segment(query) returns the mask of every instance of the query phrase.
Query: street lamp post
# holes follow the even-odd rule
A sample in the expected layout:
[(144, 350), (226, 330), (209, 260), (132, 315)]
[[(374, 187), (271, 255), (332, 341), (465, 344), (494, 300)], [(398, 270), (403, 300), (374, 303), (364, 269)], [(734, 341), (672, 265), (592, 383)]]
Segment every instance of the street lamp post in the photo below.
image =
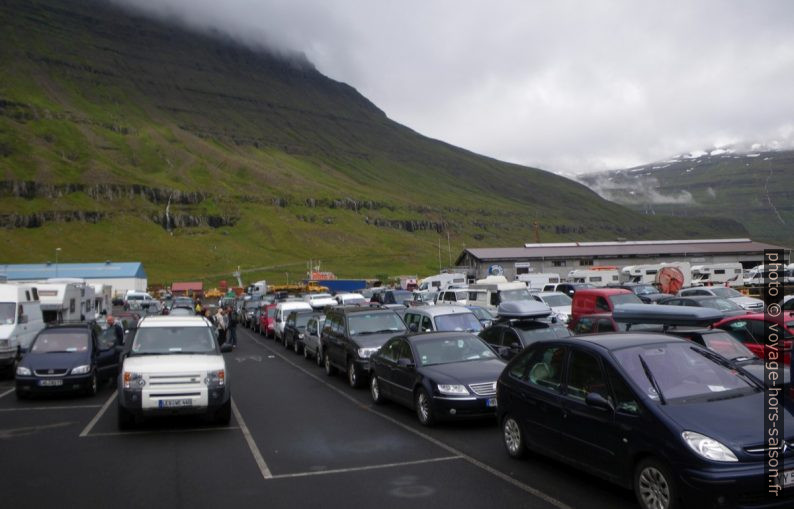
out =
[(60, 246), (55, 249), (55, 276), (57, 279), (58, 275), (58, 261), (59, 253), (61, 250)]

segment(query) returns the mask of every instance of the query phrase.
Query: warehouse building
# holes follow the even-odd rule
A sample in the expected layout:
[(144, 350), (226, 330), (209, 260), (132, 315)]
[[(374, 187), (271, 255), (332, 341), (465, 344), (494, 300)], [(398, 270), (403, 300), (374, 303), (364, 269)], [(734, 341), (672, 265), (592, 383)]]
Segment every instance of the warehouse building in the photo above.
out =
[(129, 290), (146, 291), (148, 283), (146, 272), (141, 262), (123, 262), (119, 263), (107, 261), (102, 263), (57, 263), (35, 264), (18, 264), (0, 265), (0, 279), (6, 278), (8, 282), (30, 282), (41, 281), (52, 278), (68, 278), (83, 279), (89, 284), (110, 286), (114, 296), (122, 296)]
[(688, 262), (692, 265), (717, 263), (740, 262), (746, 269), (762, 264), (764, 250), (783, 248), (787, 261), (791, 259), (790, 249), (742, 238), (733, 239), (633, 241), (526, 244), (522, 247), (508, 248), (470, 248), (463, 251), (456, 261), (455, 271), (466, 273), (470, 280), (483, 278), (490, 274), (501, 273), (510, 281), (521, 274), (538, 273), (558, 273), (564, 280), (571, 270), (586, 269), (596, 266), (611, 266), (624, 267), (630, 265), (653, 264), (665, 262)]

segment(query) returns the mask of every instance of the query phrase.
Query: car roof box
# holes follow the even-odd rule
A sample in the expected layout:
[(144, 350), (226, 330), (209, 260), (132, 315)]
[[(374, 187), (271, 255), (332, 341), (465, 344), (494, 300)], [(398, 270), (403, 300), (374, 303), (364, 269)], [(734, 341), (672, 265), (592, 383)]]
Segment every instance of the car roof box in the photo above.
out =
[(510, 301), (501, 303), (498, 307), (497, 313), (500, 318), (505, 318), (518, 319), (525, 318), (529, 319), (546, 317), (552, 314), (551, 308), (544, 303), (532, 300), (520, 300), (518, 301)]
[(625, 323), (633, 323), (688, 326), (708, 326), (724, 318), (723, 314), (718, 310), (710, 308), (655, 304), (622, 304), (616, 306), (613, 312), (613, 318), (616, 322)]

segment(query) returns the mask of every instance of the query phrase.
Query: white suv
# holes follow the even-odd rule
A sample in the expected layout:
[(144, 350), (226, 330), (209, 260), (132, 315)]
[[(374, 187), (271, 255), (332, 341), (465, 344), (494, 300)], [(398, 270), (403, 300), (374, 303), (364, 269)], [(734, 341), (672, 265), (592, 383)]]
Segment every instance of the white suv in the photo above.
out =
[(203, 317), (151, 316), (141, 320), (124, 359), (118, 382), (118, 426), (123, 429), (135, 423), (136, 419), (151, 415), (188, 414), (204, 414), (221, 424), (228, 424), (231, 416), (231, 404), (228, 374), (222, 353), (232, 350), (232, 344), (219, 347), (212, 324)]

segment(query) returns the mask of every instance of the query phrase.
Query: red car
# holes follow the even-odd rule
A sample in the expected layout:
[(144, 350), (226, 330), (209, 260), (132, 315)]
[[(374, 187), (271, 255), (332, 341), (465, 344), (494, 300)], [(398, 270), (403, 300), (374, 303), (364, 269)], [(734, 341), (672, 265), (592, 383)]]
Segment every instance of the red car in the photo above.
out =
[(791, 361), (791, 353), (794, 340), (794, 312), (785, 312), (782, 316), (772, 319), (766, 320), (764, 313), (756, 313), (726, 318), (714, 324), (714, 328), (720, 328), (729, 332), (743, 343), (757, 356), (764, 358), (764, 345), (767, 332), (770, 326), (776, 324), (783, 336), (784, 363), (788, 365)]
[(276, 303), (265, 306), (265, 311), (260, 314), (259, 332), (269, 338), (274, 337), (275, 314), (276, 310)]

